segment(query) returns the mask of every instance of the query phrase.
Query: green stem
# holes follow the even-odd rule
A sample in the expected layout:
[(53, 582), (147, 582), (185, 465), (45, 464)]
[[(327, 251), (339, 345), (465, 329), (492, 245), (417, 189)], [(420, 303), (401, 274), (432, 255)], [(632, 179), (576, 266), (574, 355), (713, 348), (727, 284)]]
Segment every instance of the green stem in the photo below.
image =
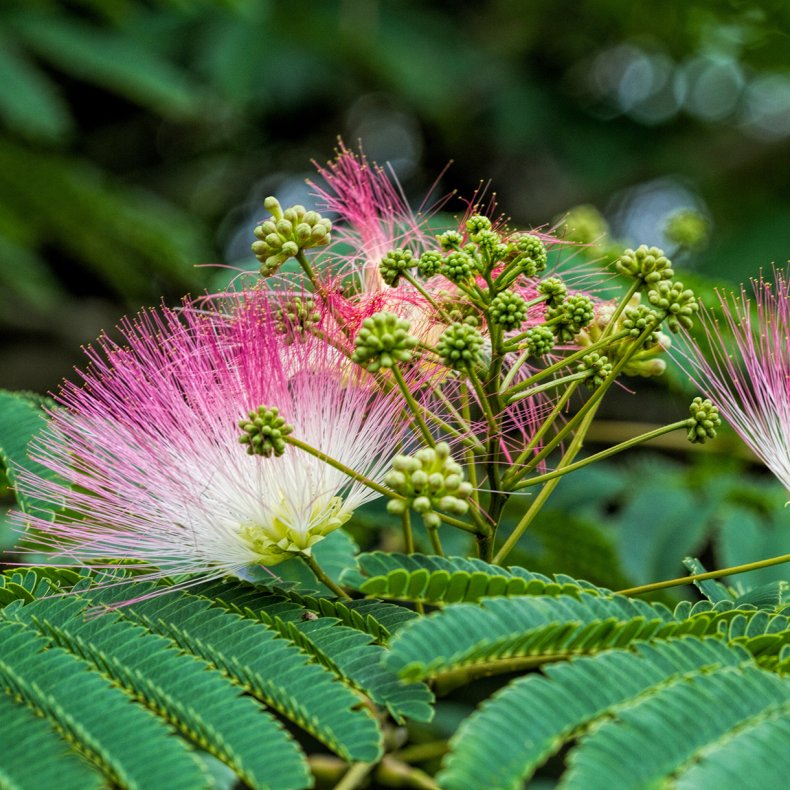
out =
[(353, 790), (361, 785), (375, 766), (375, 763), (353, 763), (338, 784), (336, 784), (334, 790)]
[(431, 305), (435, 309), (437, 313), (447, 324), (451, 324), (452, 320), (445, 311), (435, 300), (419, 281), (408, 271), (404, 271), (400, 275), (409, 282)]
[[(476, 463), (476, 456), (473, 448), (467, 448), (465, 452), (469, 481), (472, 486), (472, 492), (471, 496), (473, 503), (472, 511), (479, 506), (479, 496)], [(468, 386), (462, 381), (460, 385), (461, 413), (461, 419), (460, 424), (467, 426), (471, 434), (471, 415), (469, 403), (469, 399)], [(480, 444), (479, 451), (485, 453), (485, 448)]]
[(492, 562), (493, 556), (494, 541), (492, 535), (478, 534), (476, 539), (479, 558), (486, 562)]
[(482, 410), (485, 416), (489, 431), (495, 435), (498, 431), (498, 426), (490, 405), (487, 394), (474, 368), (470, 367), (468, 371), (470, 381), (476, 394)]
[(522, 451), (509, 470), (505, 475), (502, 482), (505, 487), (509, 488), (513, 481), (519, 477), (518, 472), (521, 468), (528, 460), (533, 453), (535, 448), (564, 409), (578, 385), (579, 382), (574, 382), (566, 390), (553, 408), (551, 413), (547, 417)]
[(407, 508), (402, 515), (402, 524), (404, 536), (404, 541), (407, 554), (413, 554), (415, 551), (415, 547), (409, 509)]
[(538, 381), (572, 363), (579, 360), (586, 355), (623, 339), (629, 335), (628, 330), (624, 330), (614, 335), (603, 338), (570, 354), (547, 367), (542, 369), (526, 379), (513, 386), (511, 390), (506, 392), (502, 392), (503, 395), (510, 397), (519, 392), (531, 386)]
[(434, 527), (428, 527), (427, 530), (434, 553), (439, 556), (444, 556), (444, 552), (438, 532), (438, 528)]
[(513, 396), (508, 399), (508, 404), (511, 405), (521, 400), (528, 398), (545, 391), (576, 381), (580, 382), (592, 375), (592, 371), (585, 370), (555, 379)]
[(321, 583), (322, 583), (340, 598), (348, 600), (351, 600), (351, 596), (329, 577), (320, 567), (312, 554), (301, 554), (304, 560)]
[[(562, 477), (558, 476), (545, 483), (540, 492), (504, 544), (494, 557), (494, 563), (500, 564), (513, 548), (534, 519)], [(594, 416), (595, 410), (593, 407), (584, 418), (566, 452), (558, 465), (558, 470), (570, 464), (582, 446), (586, 431)]]
[(396, 364), (391, 369), (394, 377), (400, 389), (406, 403), (409, 409), (414, 416), (417, 425), (425, 441), (429, 446), (434, 447), (435, 443), (434, 439), (429, 430), (422, 414), (422, 409), (414, 399), (402, 374)]
[(378, 767), (375, 779), (379, 784), (375, 785), (399, 788), (414, 788), (418, 790), (441, 790), (440, 787), (430, 775), (401, 761), (390, 755), (385, 755)]
[(618, 319), (641, 286), (641, 281), (637, 280), (629, 287), (627, 292), (616, 308), (602, 334), (601, 339), (605, 339), (610, 335), (614, 328)]
[(473, 526), (454, 517), (443, 513), (437, 513), (443, 522), (476, 535), (485, 534), (490, 534), (490, 527), (483, 525), (485, 529)]
[(517, 485), (516, 491), (530, 486), (545, 482), (606, 458), (640, 444), (651, 440), (670, 432), (688, 427), (688, 420), (683, 420), (651, 431), (633, 438), (576, 462), (557, 470), (531, 478)]
[(303, 249), (300, 248), (296, 256), (296, 259), (309, 279), (316, 293), (322, 294), (324, 289), (321, 286), (318, 281), (314, 271), (305, 254)]
[(530, 356), (530, 350), (528, 348), (523, 351), (511, 366), (500, 387), (500, 394), (504, 395), (507, 391), (521, 367), (526, 363)]
[(594, 413), (603, 397), (629, 360), (635, 351), (639, 349), (646, 338), (654, 331), (654, 327), (649, 327), (634, 340), (631, 346), (616, 363), (606, 378), (579, 410), (553, 438), (523, 467), (510, 476), (511, 482), (516, 482), (527, 474), (559, 445), (567, 435), (583, 424), (589, 414)]
[(735, 565), (729, 568), (722, 568), (717, 571), (707, 571), (703, 573), (693, 573), (689, 576), (682, 576), (676, 579), (648, 584), (643, 584), (638, 587), (630, 587), (626, 590), (618, 590), (617, 595), (638, 595), (656, 590), (664, 590), (668, 587), (676, 587), (693, 582), (700, 582), (706, 579), (717, 579), (723, 576), (733, 576), (737, 573), (744, 573), (783, 564), (790, 561), (790, 554), (782, 554), (781, 556), (755, 562), (748, 562), (744, 565)]
[(687, 584), (692, 582), (723, 577), (727, 576), (782, 564), (790, 562), (790, 553), (764, 560), (707, 572), (690, 575), (673, 579), (639, 586), (618, 591), (618, 594), (627, 595), (635, 595)]
[(360, 483), (385, 496), (391, 498), (404, 499), (400, 495), (352, 469), (334, 458), (290, 435), (284, 437), (284, 441), (310, 454)]
[(417, 763), (441, 757), (450, 749), (447, 740), (438, 740), (425, 743), (421, 743), (408, 745), (393, 754), (394, 757), (406, 763)]

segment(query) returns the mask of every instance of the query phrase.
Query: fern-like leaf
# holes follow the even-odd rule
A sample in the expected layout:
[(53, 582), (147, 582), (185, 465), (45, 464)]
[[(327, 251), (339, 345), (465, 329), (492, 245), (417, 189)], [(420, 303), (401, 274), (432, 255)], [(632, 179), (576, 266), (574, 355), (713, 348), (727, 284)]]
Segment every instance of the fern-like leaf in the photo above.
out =
[(250, 586), (226, 583), (219, 583), (200, 590), (202, 594), (244, 615), (258, 619), (297, 645), (306, 653), (348, 682), (365, 693), (376, 703), (385, 706), (397, 721), (401, 722), (405, 716), (419, 721), (429, 721), (433, 714), (433, 696), (423, 683), (405, 683), (383, 665), (384, 649), (372, 643), (372, 637), (368, 634), (342, 624), (338, 618), (325, 616), (317, 617), (304, 607), (281, 595), (264, 594)]
[[(31, 460), (28, 455), (28, 446), (32, 439), (47, 429), (47, 417), (35, 402), (23, 395), (0, 390), (0, 462), (5, 468), (9, 483), (12, 487), (16, 487), (19, 469), (24, 469), (48, 479), (53, 479), (53, 473), (39, 464)], [(16, 489), (15, 493), (19, 508), (25, 512), (44, 517), (51, 516), (51, 507), (29, 494), (24, 495)]]
[[(182, 648), (208, 661), (251, 693), (310, 733), (342, 757), (350, 760), (373, 761), (381, 754), (381, 734), (375, 721), (366, 708), (360, 708), (361, 699), (338, 681), (332, 673), (323, 667), (309, 662), (299, 649), (261, 625), (219, 608), (213, 608), (210, 602), (198, 596), (184, 593), (168, 593), (123, 607), (124, 616), (139, 621), (150, 630), (172, 639)], [(149, 584), (128, 584), (121, 589), (109, 588), (89, 592), (94, 604), (108, 605), (151, 594), (154, 588)]]
[[(662, 785), (672, 776), (688, 770), (704, 752), (720, 747), (740, 729), (758, 726), (766, 719), (790, 716), (790, 679), (784, 679), (753, 666), (737, 667), (732, 666), (677, 679), (619, 709), (615, 719), (605, 722), (581, 741), (569, 758), (569, 768), (564, 777), (563, 786), (569, 790), (608, 790), (612, 787), (637, 789)], [(790, 757), (786, 752), (782, 761), (786, 771), (790, 769)]]
[(475, 602), (484, 597), (528, 595), (576, 595), (583, 591), (610, 594), (608, 590), (603, 590), (592, 585), (562, 576), (551, 578), (516, 567), (504, 568), (475, 559), (375, 552), (358, 556), (358, 569), (346, 571), (342, 578), (343, 583), (369, 596), (406, 601), (419, 601), (434, 605), (463, 602)]
[(535, 663), (548, 659), (600, 651), (610, 647), (624, 646), (637, 639), (675, 636), (685, 633), (704, 633), (708, 627), (708, 620), (676, 622), (668, 608), (620, 596), (604, 598), (597, 595), (583, 594), (578, 597), (564, 595), (553, 597), (488, 598), (478, 604), (457, 604), (407, 625), (392, 641), (388, 664), (404, 678), (415, 679), (433, 677), (471, 664), (519, 658), (536, 659)]
[(282, 729), (281, 725), (250, 698), (240, 696), (240, 690), (218, 673), (210, 671), (203, 661), (178, 652), (169, 640), (111, 614), (86, 620), (83, 616), (86, 601), (72, 597), (43, 599), (23, 606), (5, 607), (4, 616), (29, 624), (62, 648), (84, 659), (153, 711), (167, 719), (185, 737), (222, 760), (251, 787), (289, 790), (308, 787), (309, 779), (306, 762), (297, 746)]
[(137, 706), (121, 691), (113, 687), (98, 674), (89, 670), (86, 664), (58, 648), (50, 648), (47, 641), (20, 623), (0, 621), (0, 684), (11, 694), (54, 723), (64, 737), (71, 741), (114, 782), (122, 787), (136, 788), (163, 787), (191, 790), (205, 786), (206, 780), (199, 763), (181, 740), (169, 737), (169, 728), (153, 715)]
[[(6, 693), (0, 693), (0, 718), (3, 728), (4, 736), (0, 738), (0, 786), (6, 790), (39, 790), (43, 787), (56, 787), (60, 790), (94, 790), (104, 786), (101, 775), (86, 761), (72, 753), (68, 753), (68, 745), (48, 725), (45, 721), (24, 705), (14, 703)], [(35, 755), (34, 771), (31, 765), (31, 755)]]
[(585, 657), (545, 667), (544, 675), (532, 674), (518, 679), (500, 691), (464, 722), (451, 741), (451, 748), (439, 778), (441, 786), (450, 790), (484, 790), (495, 787), (503, 790), (521, 787), (523, 779), (527, 777), (577, 731), (646, 693), (654, 693), (673, 678), (715, 667), (736, 667), (751, 660), (741, 648), (728, 646), (716, 639), (685, 637), (652, 645), (638, 644), (631, 650), (611, 650), (594, 657)]

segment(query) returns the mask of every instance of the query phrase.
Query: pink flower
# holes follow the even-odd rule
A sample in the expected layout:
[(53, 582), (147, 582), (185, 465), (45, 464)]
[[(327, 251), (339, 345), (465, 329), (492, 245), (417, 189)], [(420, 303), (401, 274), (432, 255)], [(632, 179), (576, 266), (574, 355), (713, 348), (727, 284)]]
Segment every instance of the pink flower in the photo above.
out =
[(726, 326), (722, 328), (711, 312), (703, 309), (700, 319), (706, 335), (699, 343), (682, 353), (694, 382), (717, 406), (721, 414), (789, 491), (790, 489), (790, 297), (790, 284), (787, 273), (776, 271), (773, 284), (762, 278), (752, 281), (754, 304), (742, 286), (739, 294), (718, 294)]
[(374, 480), (382, 480), (401, 436), (395, 424), (399, 401), (380, 393), (371, 376), (311, 334), (300, 335), (290, 343), (277, 331), (270, 304), (261, 291), (206, 305), (206, 311), (187, 304), (180, 310), (147, 311), (121, 325), (122, 346), (103, 336), (95, 349), (88, 349), (91, 365), (82, 373), (83, 385), (65, 384), (51, 419), (53, 441), (35, 448), (34, 457), (63, 480), (54, 482), (23, 474), (19, 488), (63, 509), (55, 521), (17, 514), (15, 519), (38, 530), (27, 539), (30, 547), (95, 566), (112, 557), (143, 561), (151, 576), (195, 573), (213, 577), (242, 573), (246, 565), (273, 565), (299, 553), (309, 554), (313, 545), (349, 519), (355, 509), (378, 494), (306, 452), (287, 445), (281, 458), (249, 455), (240, 441), (239, 421), (259, 406), (275, 407), (294, 428), (293, 435)]
[(387, 289), (379, 272), (379, 262), (384, 255), (395, 247), (409, 248), (416, 256), (432, 242), (424, 230), (425, 218), (413, 213), (397, 183), (376, 163), (369, 163), (363, 153), (355, 154), (340, 141), (336, 158), (324, 167), (316, 165), (324, 184), (309, 182), (322, 210), (336, 215), (335, 246), (350, 247), (353, 252), (344, 256), (351, 269), (361, 280), (360, 284), (362, 292), (375, 293)]

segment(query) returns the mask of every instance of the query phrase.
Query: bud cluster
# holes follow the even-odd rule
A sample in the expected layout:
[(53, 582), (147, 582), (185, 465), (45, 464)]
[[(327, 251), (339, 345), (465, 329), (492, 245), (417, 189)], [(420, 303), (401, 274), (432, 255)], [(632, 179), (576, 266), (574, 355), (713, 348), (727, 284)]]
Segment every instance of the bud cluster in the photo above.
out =
[(627, 248), (615, 262), (615, 268), (618, 273), (639, 280), (645, 285), (650, 286), (665, 280), (670, 280), (674, 274), (670, 261), (659, 248), (641, 245), (635, 250)]
[(548, 256), (545, 246), (541, 239), (534, 235), (521, 232), (511, 236), (507, 244), (507, 252), (505, 256), (505, 261), (509, 268), (516, 268), (519, 273), (527, 277), (534, 277), (544, 271), (546, 267)]
[(355, 350), (352, 355), (352, 360), (364, 366), (369, 372), (374, 373), (383, 368), (391, 368), (398, 362), (407, 362), (411, 357), (412, 351), (418, 343), (417, 338), (409, 333), (410, 323), (389, 312), (381, 311), (366, 319), (363, 323), (355, 339)]
[(470, 323), (453, 323), (444, 331), (437, 344), (436, 351), (446, 366), (456, 370), (468, 370), (482, 363), (482, 349), (484, 342), (483, 337), (478, 329)]
[(379, 266), (382, 278), (387, 285), (391, 286), (395, 286), (403, 273), (406, 272), (414, 266), (416, 262), (413, 258), (413, 253), (408, 249), (393, 249), (386, 253), (379, 262)]
[(584, 380), (588, 388), (595, 389), (601, 386), (607, 377), (611, 374), (613, 367), (607, 356), (592, 351), (590, 354), (583, 356), (577, 367), (578, 373), (586, 373), (590, 375)]
[(697, 396), (691, 403), (689, 408), (691, 416), (687, 421), (688, 430), (687, 437), (691, 443), (703, 443), (708, 439), (714, 439), (717, 434), (716, 430), (721, 424), (718, 410), (709, 399), (703, 399)]
[(284, 452), (286, 443), (284, 437), (293, 432), (293, 426), (287, 423), (284, 418), (279, 415), (279, 410), (275, 407), (260, 406), (256, 409), (248, 412), (248, 417), (237, 423), (243, 432), (239, 439), (239, 443), (247, 445), (247, 454), (252, 455), (261, 455), (266, 457), (281, 456)]
[(581, 294), (566, 296), (564, 301), (556, 307), (550, 307), (546, 313), (547, 323), (552, 326), (558, 341), (567, 343), (572, 342), (578, 333), (591, 323), (595, 314), (593, 302), (589, 297)]
[(679, 281), (661, 281), (652, 289), (648, 291), (648, 300), (665, 314), (668, 328), (673, 332), (677, 333), (681, 328), (690, 329), (693, 325), (693, 316), (699, 311), (699, 304), (693, 291), (684, 287), (683, 283)]
[(256, 257), (261, 263), (260, 272), (262, 276), (272, 276), (284, 262), (297, 255), (302, 249), (329, 244), (331, 240), (332, 223), (314, 211), (307, 211), (304, 206), (296, 205), (283, 210), (278, 200), (273, 197), (267, 197), (263, 204), (272, 216), (253, 229), (258, 240), (253, 243), (251, 248)]
[(527, 316), (527, 304), (525, 299), (516, 292), (506, 291), (494, 297), (489, 306), (490, 314), (492, 322), (503, 327), (507, 330), (518, 329), (523, 323)]
[(399, 455), (394, 458), (391, 471), (385, 476), (384, 483), (403, 498), (389, 500), (387, 508), (390, 513), (399, 515), (412, 508), (421, 515), (426, 527), (437, 528), (442, 521), (436, 510), (455, 515), (463, 515), (468, 512), (469, 505), (466, 500), (473, 490), (471, 484), (464, 481), (462, 467), (451, 458), (449, 444), (440, 441), (435, 448), (421, 448), (413, 456)]

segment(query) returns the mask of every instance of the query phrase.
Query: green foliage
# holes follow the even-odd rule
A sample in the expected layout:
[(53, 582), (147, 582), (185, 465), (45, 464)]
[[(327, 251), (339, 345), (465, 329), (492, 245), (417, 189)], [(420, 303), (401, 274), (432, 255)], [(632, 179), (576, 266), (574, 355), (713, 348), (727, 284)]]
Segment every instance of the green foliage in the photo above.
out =
[(348, 570), (342, 577), (343, 582), (369, 596), (405, 601), (419, 601), (435, 605), (447, 603), (474, 602), (484, 597), (493, 596), (579, 594), (583, 589), (594, 590), (593, 585), (563, 577), (549, 578), (517, 567), (505, 569), (473, 558), (409, 555), (376, 552), (359, 555), (358, 560), (359, 570)]
[[(13, 393), (0, 390), (0, 464), (4, 468), (9, 485), (13, 487), (21, 470), (49, 479), (53, 479), (52, 472), (29, 458), (28, 447), (31, 441), (42, 434), (46, 430), (47, 420), (36, 402), (39, 398), (27, 396), (23, 393)], [(40, 501), (28, 495), (24, 496), (18, 495), (16, 504), (24, 512), (41, 516), (50, 512)]]
[(612, 649), (592, 658), (579, 658), (545, 668), (544, 674), (521, 677), (500, 691), (465, 722), (453, 740), (440, 779), (443, 788), (515, 788), (553, 753), (582, 735), (570, 756), (564, 782), (567, 787), (648, 787), (678, 772), (693, 771), (696, 758), (713, 771), (726, 752), (716, 747), (744, 725), (751, 727), (780, 715), (790, 696), (790, 682), (756, 668), (746, 652), (711, 638), (686, 637), (655, 644), (635, 644), (632, 649)]
[[(372, 598), (342, 601), (307, 592), (297, 582), (264, 585), (225, 581), (206, 582), (185, 591), (135, 581), (128, 571), (104, 577), (69, 569), (23, 569), (0, 576), (0, 675), (7, 693), (0, 701), (41, 754), (45, 773), (65, 761), (64, 782), (96, 782), (86, 759), (101, 776), (128, 783), (147, 770), (159, 780), (177, 765), (182, 786), (203, 786), (191, 748), (210, 752), (251, 787), (302, 788), (310, 783), (302, 750), (276, 720), (282, 716), (347, 760), (376, 761), (382, 755), (380, 726), (359, 703), (366, 699), (401, 723), (430, 721), (435, 702), (422, 680), (431, 679), (438, 694), (504, 671), (517, 676), (462, 721), (437, 778), (442, 788), (518, 787), (559, 750), (570, 747), (564, 782), (569, 786), (644, 786), (677, 775), (679, 786), (697, 787), (731, 767), (730, 742), (768, 787), (788, 756), (778, 749), (790, 716), (790, 615), (783, 585), (772, 584), (739, 597), (725, 587), (710, 589), (712, 599), (669, 607), (624, 597), (566, 576), (547, 577), (516, 567), (505, 569), (474, 560), (376, 552), (359, 556), (359, 570), (346, 569), (341, 578), (364, 592), (443, 606), (428, 616)], [(112, 714), (115, 728), (134, 724), (136, 737), (118, 749), (119, 737), (94, 725)], [(34, 780), (13, 749), (8, 764), (22, 788)], [(758, 756), (771, 756), (772, 765), (761, 767)], [(74, 754), (59, 745), (65, 736)]]
[(154, 786), (158, 783), (186, 789), (203, 785), (202, 771), (199, 764), (182, 741), (168, 737), (169, 729), (161, 720), (139, 707), (130, 705), (125, 695), (98, 674), (87, 671), (83, 661), (58, 648), (49, 648), (46, 640), (21, 624), (3, 620), (0, 624), (0, 641), (3, 646), (0, 676), (4, 691), (51, 721), (54, 727), (109, 778), (122, 786)]

